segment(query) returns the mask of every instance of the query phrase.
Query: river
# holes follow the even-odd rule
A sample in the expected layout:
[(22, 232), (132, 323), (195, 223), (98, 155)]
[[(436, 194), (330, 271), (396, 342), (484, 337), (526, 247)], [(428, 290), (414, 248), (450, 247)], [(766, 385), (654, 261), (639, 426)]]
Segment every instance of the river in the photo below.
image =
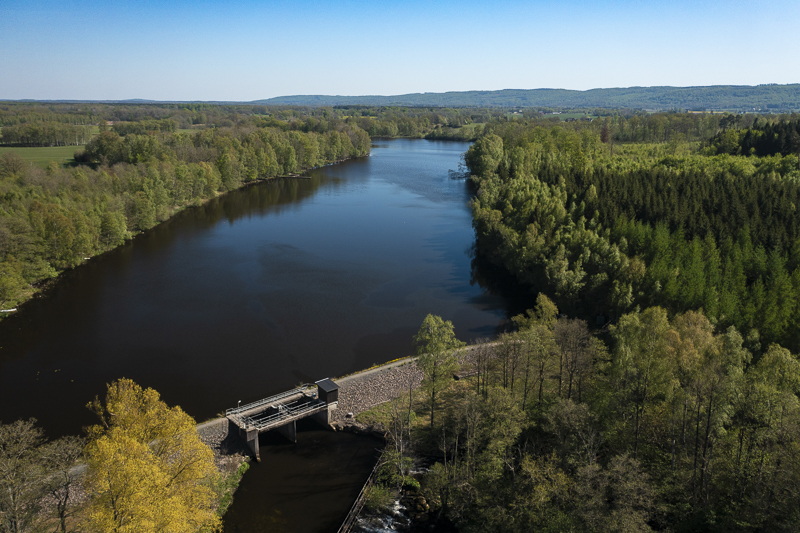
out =
[(94, 420), (85, 405), (111, 381), (124, 376), (159, 391), (167, 404), (179, 404), (200, 422), (235, 406), (308, 382), (344, 374), (413, 353), (412, 338), (427, 312), (453, 321), (457, 336), (466, 341), (494, 335), (499, 324), (523, 306), (477, 283), (470, 252), (474, 242), (469, 209), (469, 185), (464, 179), (451, 179), (447, 170), (456, 170), (467, 143), (402, 139), (375, 141), (372, 156), (310, 171), (307, 179), (280, 179), (243, 188), (196, 208), (190, 208), (118, 248), (64, 274), (58, 282), (0, 324), (0, 421), (36, 417), (51, 437), (78, 433)]

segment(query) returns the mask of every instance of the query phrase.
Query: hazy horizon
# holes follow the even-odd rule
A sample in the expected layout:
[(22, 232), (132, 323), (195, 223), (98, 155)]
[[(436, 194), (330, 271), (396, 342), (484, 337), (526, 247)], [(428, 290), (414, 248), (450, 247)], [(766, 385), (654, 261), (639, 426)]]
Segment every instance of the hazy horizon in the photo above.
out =
[(787, 84), (800, 82), (800, 43), (794, 38), (796, 21), (800, 19), (800, 2), (780, 0), (757, 6), (741, 1), (690, 2), (568, 1), (499, 1), (489, 5), (475, 1), (427, 3), (414, 0), (400, 4), (354, 0), (336, 2), (284, 1), (262, 2), (139, 2), (134, 5), (75, 0), (45, 0), (34, 5), (18, 0), (6, 1), (0, 19), (0, 99), (69, 100), (248, 101), (295, 95), (358, 96), (548, 88), (579, 90), (634, 87)]
[[(711, 87), (715, 86), (631, 86), (629, 87), (599, 87), (583, 90), (568, 89), (551, 87), (540, 87), (527, 89), (523, 88), (509, 88), (492, 90), (480, 89), (470, 89), (462, 91), (443, 91), (439, 92), (423, 91), (414, 93), (390, 94), (289, 94), (266, 98), (258, 98), (250, 100), (204, 100), (193, 98), (170, 100), (153, 99), (136, 97), (115, 99), (65, 98), (44, 98), (40, 99), (30, 98), (0, 98), (0, 101), (21, 102), (29, 101), (36, 102), (136, 102), (156, 103), (185, 102), (212, 103), (242, 103), (246, 104), (268, 100), (274, 98), (297, 97), (311, 97), (315, 96), (355, 98), (364, 97), (396, 97), (419, 94), (423, 95), (428, 94), (471, 93), (510, 91), (563, 90), (581, 92), (587, 92), (595, 90), (602, 90), (648, 88), (656, 88), (660, 87), (681, 89)], [(777, 85), (797, 85), (797, 83), (785, 84), (762, 83), (754, 85), (728, 85), (740, 87), (751, 87)]]

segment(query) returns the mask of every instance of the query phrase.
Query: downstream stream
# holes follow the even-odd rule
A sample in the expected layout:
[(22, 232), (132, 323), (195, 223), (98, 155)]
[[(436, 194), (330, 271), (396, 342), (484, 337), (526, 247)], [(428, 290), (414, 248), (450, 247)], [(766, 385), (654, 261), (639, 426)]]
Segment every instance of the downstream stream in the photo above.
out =
[[(428, 312), (454, 321), (458, 337), (466, 341), (492, 336), (506, 317), (522, 308), (477, 283), (470, 252), (474, 240), (468, 203), (470, 186), (463, 180), (450, 179), (448, 170), (456, 170), (467, 143), (414, 140), (377, 140), (370, 157), (311, 171), (308, 179), (282, 179), (246, 187), (197, 208), (190, 208), (119, 248), (69, 272), (40, 297), (22, 306), (15, 316), (0, 322), (0, 421), (36, 417), (51, 437), (80, 433), (82, 426), (95, 422), (85, 406), (95, 395), (103, 395), (106, 383), (123, 376), (159, 391), (167, 403), (180, 405), (200, 422), (241, 401), (246, 403), (302, 383), (340, 375), (410, 354), (413, 350), (411, 338)], [(313, 431), (299, 434), (297, 448), (266, 445), (261, 454), (295, 458), (292, 469), (269, 467), (268, 459), (246, 476), (243, 494), (268, 495), (267, 486), (295, 486), (287, 493), (268, 497), (287, 503), (280, 509), (265, 505), (285, 518), (299, 512), (308, 520), (315, 508), (286, 495), (303, 491), (318, 472), (328, 472), (329, 481), (340, 493), (358, 486), (371, 468), (368, 459), (351, 479), (318, 463), (339, 464), (353, 449), (341, 434), (322, 435)], [(350, 503), (337, 511), (329, 509), (314, 524), (283, 522), (280, 531), (327, 531), (337, 512), (343, 517)], [(245, 524), (268, 518), (264, 515), (243, 521), (236, 531), (253, 531)], [(232, 515), (245, 516), (237, 499)]]

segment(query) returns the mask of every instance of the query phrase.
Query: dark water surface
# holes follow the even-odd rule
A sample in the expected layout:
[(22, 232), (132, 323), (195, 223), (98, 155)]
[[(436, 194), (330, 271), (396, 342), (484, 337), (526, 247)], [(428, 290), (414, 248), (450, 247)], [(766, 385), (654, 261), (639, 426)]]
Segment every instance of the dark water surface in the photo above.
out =
[(379, 440), (369, 437), (321, 430), (312, 420), (303, 420), (298, 423), (297, 445), (291, 443), (275, 432), (263, 434), (260, 439), (262, 462), (252, 463), (236, 493), (233, 504), (225, 515), (224, 533), (320, 533), (337, 532), (373, 467), (382, 444)]
[[(473, 244), (468, 183), (447, 176), (469, 144), (418, 140), (378, 141), (370, 157), (312, 171), (309, 179), (283, 179), (251, 186), (228, 194), (202, 207), (188, 209), (125, 245), (65, 274), (52, 288), (0, 324), (0, 422), (35, 416), (51, 437), (80, 433), (82, 426), (95, 422), (85, 405), (111, 381), (125, 376), (159, 391), (166, 402), (180, 405), (200, 422), (232, 407), (311, 381), (343, 374), (413, 353), (411, 338), (428, 312), (453, 321), (458, 336), (465, 341), (491, 335), (509, 312), (509, 300), (469, 282), (473, 276), (469, 251)], [(256, 469), (267, 473), (266, 463)]]

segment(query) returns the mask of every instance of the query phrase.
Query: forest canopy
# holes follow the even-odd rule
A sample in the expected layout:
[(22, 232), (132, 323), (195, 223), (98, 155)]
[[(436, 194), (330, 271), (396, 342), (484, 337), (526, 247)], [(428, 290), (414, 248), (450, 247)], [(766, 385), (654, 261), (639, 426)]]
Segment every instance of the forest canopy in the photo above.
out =
[[(581, 531), (588, 532), (706, 531), (711, 532), (796, 531), (800, 523), (798, 483), (800, 479), (800, 400), (800, 361), (787, 350), (773, 343), (758, 355), (751, 352), (736, 327), (717, 328), (701, 313), (693, 310), (670, 317), (664, 308), (652, 307), (624, 314), (605, 334), (593, 335), (585, 321), (558, 315), (558, 308), (541, 294), (534, 308), (514, 319), (519, 330), (501, 335), (496, 341), (449, 351), (451, 359), (457, 356), (468, 379), (439, 381), (435, 419), (429, 392), (436, 375), (426, 368), (422, 388), (366, 415), (364, 421), (379, 417), (388, 429), (389, 446), (380, 479), (390, 489), (419, 490), (431, 509), (425, 518), (436, 522), (436, 529), (469, 532)], [(437, 459), (414, 483), (409, 467), (422, 457)], [(429, 323), (443, 319), (427, 316), (420, 331), (427, 332)]]
[(566, 312), (604, 321), (637, 309), (657, 305), (675, 313), (701, 309), (712, 322), (722, 328), (733, 325), (754, 341), (778, 342), (795, 350), (800, 342), (796, 325), (800, 322), (800, 215), (796, 208), (800, 199), (800, 153), (751, 157), (727, 155), (705, 156), (699, 145), (677, 142), (612, 145), (615, 135), (610, 135), (607, 143), (589, 129), (579, 130), (512, 123), (493, 125), (469, 150), (464, 159), (478, 190), (472, 205), (479, 253), (530, 287), (544, 288)]

